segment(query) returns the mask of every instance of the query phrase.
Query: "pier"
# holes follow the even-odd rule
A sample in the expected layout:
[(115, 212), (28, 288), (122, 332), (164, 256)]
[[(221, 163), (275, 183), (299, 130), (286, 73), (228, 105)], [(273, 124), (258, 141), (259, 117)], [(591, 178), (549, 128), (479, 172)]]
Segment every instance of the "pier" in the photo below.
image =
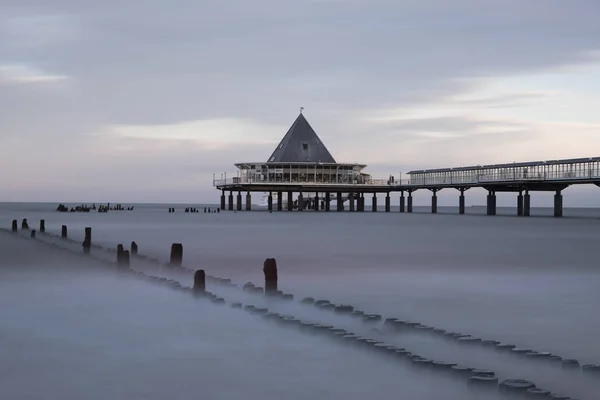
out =
[(365, 212), (365, 203), (371, 196), (371, 212), (379, 211), (377, 194), (386, 193), (382, 211), (390, 212), (391, 194), (399, 195), (400, 204), (399, 211), (411, 213), (413, 209), (413, 193), (418, 190), (427, 190), (431, 192), (431, 213), (437, 213), (437, 193), (443, 189), (453, 189), (458, 191), (459, 214), (465, 214), (465, 192), (472, 188), (483, 188), (488, 192), (486, 210), (487, 215), (496, 215), (496, 193), (506, 192), (515, 193), (517, 216), (531, 216), (531, 197), (533, 192), (554, 192), (554, 217), (563, 217), (563, 191), (571, 185), (592, 184), (600, 187), (600, 157), (483, 165), (450, 168), (415, 170), (408, 172), (406, 180), (392, 176), (382, 179), (375, 179), (363, 171), (367, 165), (352, 163), (337, 163), (301, 112), (267, 162), (244, 162), (235, 164), (238, 170), (234, 177), (227, 178), (226, 173), (219, 179), (213, 178), (213, 186), (221, 192), (220, 204), (222, 210), (251, 210), (252, 193), (267, 193), (266, 207), (270, 211), (285, 211), (332, 211), (334, 201), (336, 211)]

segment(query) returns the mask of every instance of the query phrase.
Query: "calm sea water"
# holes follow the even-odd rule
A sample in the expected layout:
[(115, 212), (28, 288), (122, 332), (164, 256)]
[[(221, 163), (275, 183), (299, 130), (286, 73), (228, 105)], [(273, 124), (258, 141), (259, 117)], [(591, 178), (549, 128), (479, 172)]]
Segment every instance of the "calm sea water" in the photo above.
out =
[[(56, 213), (54, 204), (0, 204), (0, 224), (9, 229), (11, 220), (26, 218), (34, 229), (43, 217), (49, 232), (60, 233), (60, 225), (67, 224), (70, 237), (82, 241), (85, 226), (93, 227), (93, 243), (112, 248), (135, 240), (141, 252), (166, 262), (173, 241), (184, 245), (184, 265), (241, 282), (262, 283), (262, 263), (267, 256), (278, 259), (280, 289), (292, 293), (346, 303), (389, 317), (397, 317), (540, 351), (548, 351), (586, 363), (600, 363), (600, 321), (595, 310), (600, 301), (600, 284), (596, 251), (600, 238), (600, 209), (566, 209), (564, 219), (542, 217), (516, 218), (512, 209), (500, 209), (497, 217), (487, 217), (479, 207), (468, 208), (466, 217), (457, 215), (454, 208), (442, 208), (437, 216), (420, 207), (415, 214), (385, 213), (235, 212), (185, 214), (181, 204), (173, 215), (167, 212), (169, 205), (137, 205), (134, 211), (99, 213)], [(496, 399), (496, 393), (473, 393), (460, 381), (438, 376), (315, 337), (281, 328), (236, 310), (200, 302), (176, 292), (134, 279), (123, 279), (66, 252), (0, 232), (0, 397), (14, 399), (79, 398), (149, 399), (202, 397), (215, 398), (329, 398), (357, 399), (387, 397), (423, 399)], [(535, 381), (539, 386), (582, 399), (595, 399), (600, 390), (599, 378), (566, 371), (557, 366), (498, 353), (479, 346), (463, 346), (423, 334), (385, 335), (381, 339), (428, 357), (496, 371), (500, 378), (523, 378)], [(249, 298), (239, 290), (213, 288), (228, 299), (245, 302), (367, 334), (369, 329), (350, 319), (292, 304), (267, 304), (265, 299)], [(533, 215), (551, 215), (551, 209), (532, 209)], [(191, 285), (191, 276), (179, 276), (178, 280)]]

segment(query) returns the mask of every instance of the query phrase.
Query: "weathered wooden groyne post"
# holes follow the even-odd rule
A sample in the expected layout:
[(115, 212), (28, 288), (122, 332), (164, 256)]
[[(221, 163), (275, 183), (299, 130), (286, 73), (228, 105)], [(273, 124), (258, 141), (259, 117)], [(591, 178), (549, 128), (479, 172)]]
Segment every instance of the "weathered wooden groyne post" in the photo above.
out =
[(173, 243), (171, 247), (170, 260), (170, 265), (173, 266), (181, 267), (182, 265), (183, 253), (183, 247), (181, 243)]
[(67, 236), (67, 225), (62, 225), (61, 230), (61, 238), (67, 238), (68, 234)]
[(120, 244), (117, 247), (117, 263), (118, 267), (123, 268), (129, 268), (130, 264), (130, 254), (128, 250), (124, 250), (123, 246), (124, 245)]
[(194, 282), (193, 289), (195, 293), (200, 293), (205, 292), (206, 286), (206, 275), (204, 270), (200, 269), (195, 272), (194, 277)]
[(278, 283), (277, 264), (275, 258), (268, 258), (264, 261), (263, 270), (265, 278), (265, 295), (271, 296), (277, 293), (278, 289)]
[(36, 236), (36, 232), (35, 230), (31, 230), (30, 235), (31, 238), (35, 238)]
[(39, 231), (42, 233), (46, 232), (45, 231), (45, 221), (46, 220), (42, 219), (40, 221)]
[(12, 223), (12, 232), (17, 232), (18, 230), (18, 222), (17, 220), (13, 220)]
[(131, 244), (130, 249), (131, 255), (137, 255), (138, 253), (138, 246), (135, 241), (132, 241)]
[(85, 230), (85, 236), (84, 240), (82, 244), (83, 250), (84, 253), (89, 254), (91, 249), (91, 227), (86, 227)]
[(21, 229), (29, 229), (29, 227), (28, 223), (27, 218), (25, 218), (22, 220)]

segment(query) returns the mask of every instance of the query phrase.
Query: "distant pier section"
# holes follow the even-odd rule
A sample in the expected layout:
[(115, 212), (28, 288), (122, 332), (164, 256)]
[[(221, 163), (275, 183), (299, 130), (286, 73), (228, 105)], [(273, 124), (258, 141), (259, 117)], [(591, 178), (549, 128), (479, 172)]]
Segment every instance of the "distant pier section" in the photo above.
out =
[(478, 187), (487, 190), (487, 215), (496, 215), (496, 193), (511, 192), (516, 194), (517, 216), (530, 216), (530, 206), (531, 192), (549, 191), (554, 193), (554, 217), (563, 216), (563, 190), (574, 184), (592, 184), (600, 187), (600, 157), (474, 166), (452, 168), (415, 170), (407, 173), (407, 179), (397, 179), (392, 175), (385, 179), (374, 179), (364, 171), (366, 164), (338, 163), (333, 157), (301, 112), (288, 131), (266, 162), (244, 162), (235, 164), (238, 170), (234, 177), (228, 178), (224, 173), (220, 179), (213, 179), (213, 186), (221, 192), (221, 210), (252, 210), (252, 193), (263, 194), (268, 211), (306, 211), (365, 211), (365, 198), (371, 196), (371, 211), (378, 211), (377, 194), (386, 193), (383, 210), (390, 213), (390, 197), (392, 193), (399, 194), (401, 212), (413, 212), (413, 193), (418, 190), (427, 190), (431, 192), (431, 213), (437, 213), (437, 193), (443, 189), (454, 189), (459, 192), (458, 205), (460, 214), (465, 214), (465, 193), (468, 189)]

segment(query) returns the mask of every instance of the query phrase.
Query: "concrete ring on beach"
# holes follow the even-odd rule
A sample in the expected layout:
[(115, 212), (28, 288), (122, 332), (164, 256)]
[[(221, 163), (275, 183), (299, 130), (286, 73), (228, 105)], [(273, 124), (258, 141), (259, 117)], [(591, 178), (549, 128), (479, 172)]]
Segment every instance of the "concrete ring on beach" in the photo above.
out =
[(592, 364), (586, 364), (581, 367), (582, 368), (582, 372), (588, 374), (600, 374), (600, 365)]
[(470, 387), (492, 387), (496, 388), (498, 383), (498, 378), (494, 375), (475, 375), (470, 377), (468, 382)]
[(520, 393), (524, 392), (529, 389), (537, 387), (534, 383), (526, 380), (520, 379), (507, 379), (499, 383), (499, 390), (503, 393)]
[(579, 368), (580, 364), (577, 360), (573, 359), (563, 359), (562, 362), (562, 367), (565, 368), (571, 369), (575, 369)]
[(496, 349), (498, 350), (505, 351), (512, 351), (517, 346), (510, 344), (505, 344), (501, 343), (496, 345)]
[(550, 395), (550, 391), (544, 389), (538, 388), (530, 388), (525, 391), (526, 396), (531, 399), (548, 399)]
[(471, 344), (480, 343), (481, 341), (481, 339), (479, 338), (468, 336), (464, 337), (459, 337), (456, 341), (460, 344)]

